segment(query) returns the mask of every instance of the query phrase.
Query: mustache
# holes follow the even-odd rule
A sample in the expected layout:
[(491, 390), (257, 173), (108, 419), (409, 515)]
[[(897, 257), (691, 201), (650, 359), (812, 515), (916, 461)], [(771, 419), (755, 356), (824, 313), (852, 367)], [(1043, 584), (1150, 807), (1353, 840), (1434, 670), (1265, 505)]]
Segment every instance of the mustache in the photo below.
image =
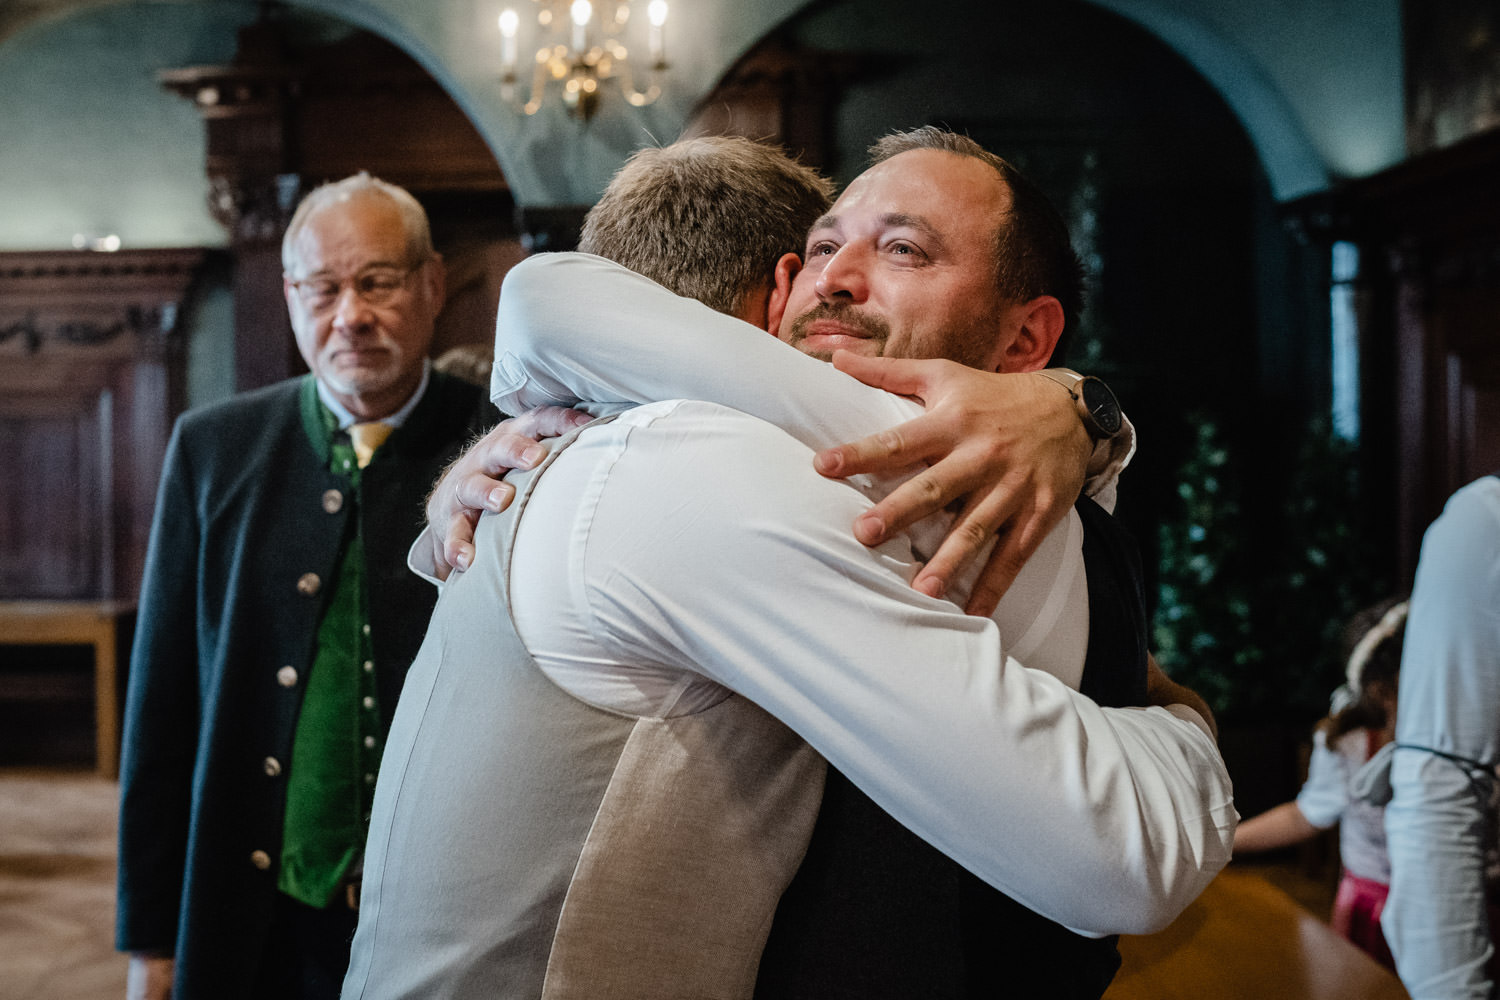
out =
[(821, 302), (794, 319), (791, 329), (793, 341), (807, 337), (807, 327), (819, 320), (831, 320), (858, 329), (873, 339), (884, 341), (889, 338), (889, 324), (882, 318), (862, 311), (856, 306)]

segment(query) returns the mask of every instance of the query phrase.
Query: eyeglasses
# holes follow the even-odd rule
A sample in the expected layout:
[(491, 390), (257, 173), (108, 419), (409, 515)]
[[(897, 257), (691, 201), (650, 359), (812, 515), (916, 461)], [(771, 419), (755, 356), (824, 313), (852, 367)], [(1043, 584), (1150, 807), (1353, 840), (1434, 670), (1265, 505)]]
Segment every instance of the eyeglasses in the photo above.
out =
[(405, 269), (386, 266), (370, 267), (347, 279), (324, 276), (317, 276), (295, 280), (289, 279), (288, 283), (297, 293), (304, 306), (314, 312), (326, 311), (336, 304), (346, 283), (354, 290), (356, 296), (369, 306), (378, 307), (388, 305), (404, 287), (409, 277), (426, 264), (423, 262)]

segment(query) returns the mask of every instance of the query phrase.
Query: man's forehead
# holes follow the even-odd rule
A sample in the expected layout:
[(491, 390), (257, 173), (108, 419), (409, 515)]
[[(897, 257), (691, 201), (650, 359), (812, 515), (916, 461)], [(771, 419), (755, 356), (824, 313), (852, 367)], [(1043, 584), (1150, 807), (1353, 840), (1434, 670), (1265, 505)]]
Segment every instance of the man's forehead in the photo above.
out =
[(399, 212), (382, 198), (343, 199), (321, 207), (309, 216), (293, 242), (301, 258), (307, 262), (339, 259), (346, 264), (357, 257), (361, 263), (399, 263), (405, 248), (406, 236)]
[(945, 216), (1003, 214), (1009, 210), (1011, 198), (1008, 184), (990, 164), (971, 156), (935, 149), (916, 149), (902, 152), (867, 169), (850, 183), (815, 227), (836, 225), (856, 217), (893, 224), (919, 220), (929, 228), (936, 228)]

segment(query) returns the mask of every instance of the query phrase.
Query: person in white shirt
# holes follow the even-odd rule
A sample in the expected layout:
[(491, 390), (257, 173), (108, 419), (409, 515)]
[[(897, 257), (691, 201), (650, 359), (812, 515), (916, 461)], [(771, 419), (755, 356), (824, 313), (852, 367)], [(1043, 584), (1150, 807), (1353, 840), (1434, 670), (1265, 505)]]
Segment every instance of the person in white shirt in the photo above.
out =
[[(471, 808), (473, 796), (443, 791), (477, 748), (463, 739), (485, 724), (471, 709), (484, 685), (444, 690), (491, 642), (492, 627), (512, 629), (539, 672), (582, 704), (642, 720), (692, 719), (744, 695), (786, 723), (898, 819), (990, 883), (1048, 917), (1086, 935), (1156, 929), (1186, 905), (1226, 861), (1234, 816), (1226, 774), (1203, 719), (1190, 708), (1103, 710), (1053, 676), (1022, 667), (1006, 654), (1031, 638), (911, 589), (918, 558), (905, 534), (867, 550), (842, 527), (871, 504), (865, 493), (814, 473), (808, 444), (761, 420), (716, 404), (677, 400), (630, 409), (608, 424), (586, 428), (523, 491), (524, 508), (481, 528), (476, 568), (449, 583), (415, 677), (421, 703), (405, 699), (378, 791), (366, 901), (346, 996), (404, 995), (386, 976), (413, 963), (397, 960), (414, 909), (379, 897), (416, 856), (422, 884), (438, 900), (482, 876), (451, 861), (451, 844), (464, 841), (447, 810)], [(814, 230), (808, 273), (784, 256), (765, 299), (768, 325), (799, 299), (841, 296), (869, 299), (858, 266), (935, 269), (873, 310), (901, 323), (887, 341), (918, 343), (961, 320), (975, 333), (989, 311), (999, 318), (991, 364), (1041, 367), (1060, 331), (1062, 311), (1049, 295), (1009, 301), (986, 279), (991, 219), (1005, 214), (1009, 188), (984, 160), (948, 150), (912, 149), (867, 172)], [(1055, 638), (1077, 629), (1077, 572), (1067, 568), (1072, 524), (1058, 530), (1058, 559), (1037, 561), (1039, 585), (1014, 590)], [(893, 400), (758, 336), (771, 365), (790, 364), (839, 388), (821, 400), (837, 418), (864, 410), (887, 422)], [(836, 312), (802, 327), (811, 340), (861, 340), (862, 320)], [(495, 379), (533, 377), (506, 340), (503, 315)], [(1056, 645), (1056, 672), (1076, 680), (1081, 651)], [(608, 293), (616, 307), (651, 283), (630, 275)], [(673, 326), (659, 304), (635, 325)], [(858, 434), (884, 425), (854, 418)], [(914, 275), (882, 279), (894, 291)], [(384, 921), (396, 932), (378, 941)]]
[(1496, 995), (1495, 941), (1500, 864), (1496, 857), (1497, 799), (1496, 767), (1500, 762), (1500, 477), (1486, 476), (1456, 491), (1424, 536), (1412, 594), (1402, 660), (1396, 740), (1387, 760), (1372, 761), (1372, 770), (1388, 763), (1391, 799), (1384, 812), (1392, 885), (1380, 920), (1402, 981), (1414, 1000), (1482, 999)]

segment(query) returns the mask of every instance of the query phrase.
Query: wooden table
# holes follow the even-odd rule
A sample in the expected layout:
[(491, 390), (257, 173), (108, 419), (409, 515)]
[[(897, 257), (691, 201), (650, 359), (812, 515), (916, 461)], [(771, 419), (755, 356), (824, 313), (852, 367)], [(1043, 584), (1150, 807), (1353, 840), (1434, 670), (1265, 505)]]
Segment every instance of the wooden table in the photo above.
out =
[(1259, 875), (1232, 868), (1224, 870), (1175, 922), (1157, 935), (1121, 938), (1122, 967), (1103, 1000), (1369, 1000), (1407, 1000), (1408, 995), (1395, 976)]
[(97, 770), (103, 777), (117, 777), (121, 742), (118, 658), (121, 640), (133, 620), (135, 604), (123, 601), (0, 601), (0, 644), (31, 645), (84, 645), (92, 647), (94, 663), (94, 694)]

